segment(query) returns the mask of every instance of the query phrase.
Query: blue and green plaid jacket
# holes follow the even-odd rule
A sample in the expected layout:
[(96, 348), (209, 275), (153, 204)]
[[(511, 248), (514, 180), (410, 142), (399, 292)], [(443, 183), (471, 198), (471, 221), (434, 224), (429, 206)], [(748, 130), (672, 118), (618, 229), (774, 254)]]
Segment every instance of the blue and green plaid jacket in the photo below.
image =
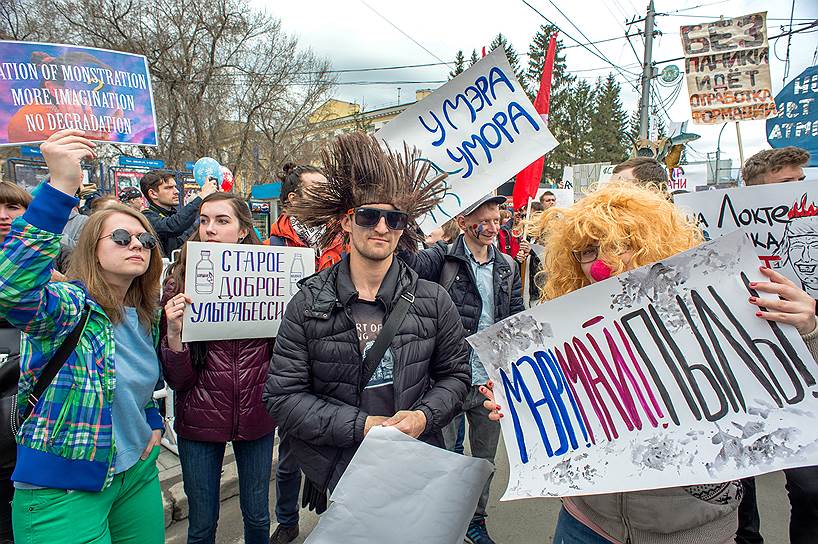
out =
[[(11, 231), (0, 244), (0, 315), (23, 332), (21, 346), (21, 375), (19, 385), (19, 403), (24, 405), (42, 369), (80, 319), (84, 306), (88, 303), (90, 310), (89, 319), (78, 344), (19, 431), (16, 467), (12, 477), (14, 481), (51, 488), (100, 491), (110, 484), (114, 473), (116, 450), (113, 438), (111, 411), (116, 384), (114, 331), (110, 319), (79, 282), (50, 282), (50, 275), (60, 248), (60, 236), (71, 209), (79, 201), (45, 184), (24, 215), (13, 222)], [(147, 420), (152, 429), (162, 429), (162, 420), (155, 401), (151, 400), (145, 410)], [(159, 343), (158, 314), (153, 326), (154, 341)]]

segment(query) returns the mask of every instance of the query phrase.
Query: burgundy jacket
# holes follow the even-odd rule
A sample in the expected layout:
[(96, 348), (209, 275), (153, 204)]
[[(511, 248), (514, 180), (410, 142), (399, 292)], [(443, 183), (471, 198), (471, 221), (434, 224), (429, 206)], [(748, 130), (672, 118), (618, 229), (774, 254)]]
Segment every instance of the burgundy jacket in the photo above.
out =
[[(214, 442), (224, 442), (238, 440), (255, 440), (273, 431), (276, 425), (262, 402), (262, 395), (272, 355), (273, 340), (268, 338), (212, 341), (201, 343), (207, 345), (203, 368), (194, 367), (191, 347), (185, 343), (183, 352), (174, 352), (168, 346), (166, 324), (163, 317), (162, 330), (161, 359), (165, 380), (175, 392), (175, 416), (174, 429), (179, 436), (191, 440)], [(162, 305), (177, 293), (173, 280), (167, 280)]]

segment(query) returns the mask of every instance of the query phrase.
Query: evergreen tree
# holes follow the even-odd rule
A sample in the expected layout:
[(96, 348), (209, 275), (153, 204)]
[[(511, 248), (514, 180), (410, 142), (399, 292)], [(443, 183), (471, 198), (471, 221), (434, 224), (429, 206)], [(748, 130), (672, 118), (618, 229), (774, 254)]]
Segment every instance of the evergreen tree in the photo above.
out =
[(595, 90), (585, 80), (580, 80), (566, 93), (566, 98), (559, 111), (552, 108), (549, 118), (549, 127), (557, 140), (560, 144), (546, 156), (547, 164), (553, 172), (546, 170), (546, 174), (557, 179), (562, 175), (562, 166), (592, 162), (591, 130), (594, 113), (592, 105), (595, 100)]
[(465, 70), (465, 58), (462, 50), (458, 50), (455, 59), (455, 65), (453, 70), (449, 74), (449, 80), (454, 78)]
[(639, 113), (639, 109), (635, 109), (632, 114), (629, 121), (628, 140), (631, 145), (638, 140), (639, 136), (639, 122), (640, 118)]
[(627, 115), (623, 109), (620, 96), (621, 89), (613, 74), (609, 73), (605, 80), (599, 79), (596, 85), (590, 135), (592, 143), (592, 155), (593, 162), (604, 162), (619, 163), (628, 156), (627, 139)]
[[(656, 110), (654, 110), (651, 121), (651, 127), (653, 130), (654, 126), (657, 139), (661, 139), (667, 137), (668, 133), (667, 128), (665, 124), (664, 117)], [(651, 135), (655, 131), (651, 130)]]
[(503, 47), (514, 74), (525, 90), (528, 92), (527, 81), (525, 75), (521, 69), (519, 63), (519, 59), (515, 50), (504, 35), (499, 33), (491, 43), (488, 50), (492, 51), (499, 47)]
[(480, 60), (480, 58), (477, 53), (475, 48), (474, 50), (473, 48), (469, 61), (469, 65), (468, 66), (470, 67)]
[[(561, 39), (557, 39), (555, 60), (553, 70), (549, 114), (549, 129), (561, 144), (546, 156), (544, 171), (546, 176), (558, 180), (562, 174), (562, 166), (572, 164), (572, 159), (583, 154), (582, 150), (571, 148), (572, 142), (579, 143), (582, 138), (576, 139), (573, 132), (577, 124), (569, 113), (576, 104), (569, 107), (576, 77), (568, 73), (565, 58), (561, 51), (563, 44)], [(551, 34), (558, 29), (551, 25), (541, 25), (529, 47), (529, 62), (526, 75), (530, 91), (529, 95), (533, 102), (539, 89), (542, 71), (546, 56)], [(581, 94), (586, 92), (582, 89)]]

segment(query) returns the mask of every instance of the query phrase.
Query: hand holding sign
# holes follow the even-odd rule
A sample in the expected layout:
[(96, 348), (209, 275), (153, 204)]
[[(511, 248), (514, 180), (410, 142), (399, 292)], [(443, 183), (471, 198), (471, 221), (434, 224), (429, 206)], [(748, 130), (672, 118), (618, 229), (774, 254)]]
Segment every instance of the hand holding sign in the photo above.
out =
[(96, 157), (94, 149), (97, 145), (87, 139), (83, 131), (74, 129), (60, 131), (53, 134), (39, 147), (48, 167), (51, 178), (50, 184), (62, 192), (73, 196), (82, 184), (83, 178), (83, 171), (81, 165), (82, 159), (92, 159)]
[(816, 300), (784, 276), (770, 268), (760, 267), (760, 272), (770, 279), (770, 282), (750, 282), (750, 288), (766, 293), (777, 294), (781, 299), (759, 298), (751, 295), (749, 302), (754, 305), (759, 306), (760, 310), (756, 315), (761, 318), (782, 323), (786, 323), (794, 326), (803, 337), (816, 329)]
[(184, 293), (179, 293), (168, 301), (165, 307), (165, 312), (167, 323), (168, 344), (171, 350), (180, 353), (183, 349), (181, 338), (183, 319), (184, 313), (187, 305), (193, 301), (189, 296)]

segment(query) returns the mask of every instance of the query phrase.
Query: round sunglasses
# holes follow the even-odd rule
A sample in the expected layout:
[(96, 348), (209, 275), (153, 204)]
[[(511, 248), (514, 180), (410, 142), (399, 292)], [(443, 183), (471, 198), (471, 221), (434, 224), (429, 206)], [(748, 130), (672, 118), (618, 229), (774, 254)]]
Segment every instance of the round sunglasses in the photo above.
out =
[[(110, 237), (113, 242), (120, 246), (127, 247), (131, 242), (133, 235), (125, 229), (116, 229), (108, 235), (102, 236), (99, 240)], [(156, 238), (151, 234), (147, 232), (143, 232), (135, 235), (136, 238), (145, 249), (151, 250), (155, 248), (157, 244)]]
[(384, 210), (376, 208), (360, 207), (348, 210), (347, 215), (353, 215), (355, 223), (359, 226), (366, 228), (373, 228), (379, 223), (381, 218), (384, 218), (388, 229), (393, 230), (403, 230), (408, 226), (409, 218), (408, 213), (394, 210)]

